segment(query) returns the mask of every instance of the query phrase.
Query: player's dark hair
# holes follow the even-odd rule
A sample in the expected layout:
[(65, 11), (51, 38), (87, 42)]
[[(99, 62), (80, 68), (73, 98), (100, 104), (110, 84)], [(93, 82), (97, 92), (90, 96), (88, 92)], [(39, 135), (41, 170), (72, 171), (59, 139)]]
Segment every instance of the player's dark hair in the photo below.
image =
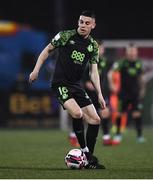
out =
[(137, 48), (137, 46), (134, 42), (130, 42), (127, 46), (126, 49), (131, 48)]
[(89, 10), (85, 10), (81, 12), (80, 15), (81, 15), (93, 18), (95, 19), (96, 17), (94, 12)]
[(130, 48), (135, 47), (136, 47), (136, 44), (134, 42), (130, 42), (128, 45), (128, 47), (132, 47)]

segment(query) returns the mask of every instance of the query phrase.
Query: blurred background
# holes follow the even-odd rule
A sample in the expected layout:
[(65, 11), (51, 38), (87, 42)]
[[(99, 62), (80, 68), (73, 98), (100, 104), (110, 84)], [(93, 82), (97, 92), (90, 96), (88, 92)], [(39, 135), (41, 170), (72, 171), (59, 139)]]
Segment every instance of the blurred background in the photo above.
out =
[(95, 12), (97, 19), (97, 26), (92, 35), (98, 40), (103, 42), (106, 49), (106, 55), (109, 61), (113, 62), (124, 55), (124, 49), (130, 42), (135, 43), (139, 49), (139, 56), (142, 60), (145, 74), (144, 73), (144, 78), (146, 85), (146, 92), (144, 100), (144, 110), (143, 115), (145, 126), (153, 126), (153, 38), (153, 25), (152, 21), (153, 17), (153, 7), (149, 0), (146, 4), (144, 1), (113, 1), (105, 0), (101, 1), (97, 0), (93, 1), (83, 1), (79, 0), (75, 1), (69, 0), (48, 0), (32, 1), (6, 0), (0, 2), (0, 127), (19, 128), (46, 128), (69, 129), (69, 123), (67, 115), (62, 111), (56, 100), (53, 96), (50, 90), (50, 80), (54, 67), (56, 56), (56, 52), (49, 57), (48, 60), (42, 68), (40, 73), (39, 80), (31, 86), (28, 84), (28, 77), (34, 66), (39, 54), (47, 44), (53, 36), (61, 30), (76, 28), (80, 12), (85, 9), (90, 9)]

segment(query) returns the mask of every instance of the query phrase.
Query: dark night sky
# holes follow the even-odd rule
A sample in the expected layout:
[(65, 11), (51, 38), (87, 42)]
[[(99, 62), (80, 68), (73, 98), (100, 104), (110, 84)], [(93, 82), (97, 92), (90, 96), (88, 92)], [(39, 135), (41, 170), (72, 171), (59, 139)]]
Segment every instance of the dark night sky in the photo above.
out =
[[(44, 0), (36, 1), (12, 0), (6, 0), (1, 2), (0, 9), (0, 19), (14, 20), (18, 22), (27, 23), (38, 29), (47, 31), (54, 34), (60, 30), (65, 29), (70, 29), (76, 26), (80, 11), (86, 9), (90, 9), (95, 11), (97, 18), (97, 26), (94, 33), (97, 38), (108, 39), (153, 39), (153, 6), (151, 2), (147, 0), (135, 1), (121, 0), (123, 1), (115, 0), (89, 0)], [(61, 4), (60, 7), (57, 3)], [(59, 7), (59, 11), (57, 8)]]

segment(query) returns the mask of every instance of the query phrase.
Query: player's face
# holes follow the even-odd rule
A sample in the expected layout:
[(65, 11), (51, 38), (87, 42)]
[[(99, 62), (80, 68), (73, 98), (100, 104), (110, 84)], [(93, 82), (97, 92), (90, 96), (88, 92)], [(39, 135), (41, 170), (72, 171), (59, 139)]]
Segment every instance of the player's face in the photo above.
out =
[(138, 49), (135, 47), (131, 47), (127, 49), (126, 52), (127, 58), (130, 60), (136, 60), (138, 56)]
[(79, 34), (85, 37), (85, 38), (88, 37), (88, 36), (90, 33), (92, 29), (94, 29), (96, 24), (95, 23), (95, 19), (93, 18), (81, 15), (78, 22), (78, 30), (77, 30)]

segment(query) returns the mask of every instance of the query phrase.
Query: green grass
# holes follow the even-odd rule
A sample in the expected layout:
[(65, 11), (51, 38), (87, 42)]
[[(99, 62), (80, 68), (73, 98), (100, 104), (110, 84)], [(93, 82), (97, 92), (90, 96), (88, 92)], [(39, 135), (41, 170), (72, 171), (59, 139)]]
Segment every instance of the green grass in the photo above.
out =
[(135, 137), (135, 130), (129, 130), (124, 134), (124, 138), (122, 144), (118, 146), (108, 147), (104, 147), (101, 143), (100, 131), (99, 135), (95, 150), (95, 154), (99, 159), (105, 165), (107, 169), (105, 170), (71, 170), (66, 167), (64, 163), (64, 157), (67, 151), (72, 148), (67, 140), (68, 134), (69, 133), (56, 130), (0, 130), (0, 178), (3, 179), (52, 179), (117, 179), (128, 179), (132, 178), (143, 179), (153, 178), (153, 148), (152, 129), (145, 129), (144, 133), (146, 138), (147, 138), (147, 142), (143, 144), (137, 144)]

